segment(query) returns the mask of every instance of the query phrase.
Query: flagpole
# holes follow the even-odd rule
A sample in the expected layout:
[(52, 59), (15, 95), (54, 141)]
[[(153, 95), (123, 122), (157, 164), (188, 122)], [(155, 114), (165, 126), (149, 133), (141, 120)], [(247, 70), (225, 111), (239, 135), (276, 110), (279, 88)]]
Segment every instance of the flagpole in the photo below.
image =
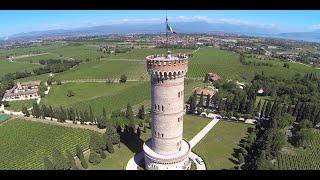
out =
[(166, 13), (166, 23), (165, 27), (166, 31), (166, 43), (167, 51), (169, 51), (168, 42), (168, 28), (167, 30), (168, 23), (167, 14), (167, 10)]

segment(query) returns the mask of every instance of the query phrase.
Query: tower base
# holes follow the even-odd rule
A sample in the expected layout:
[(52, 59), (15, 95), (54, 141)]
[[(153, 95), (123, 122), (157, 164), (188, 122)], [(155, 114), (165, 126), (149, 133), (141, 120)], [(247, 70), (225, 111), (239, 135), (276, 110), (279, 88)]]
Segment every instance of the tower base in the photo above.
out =
[(174, 154), (166, 155), (159, 154), (152, 150), (151, 147), (151, 139), (150, 139), (145, 142), (143, 146), (144, 154), (145, 165), (145, 169), (150, 170), (189, 170), (191, 166), (191, 163), (189, 159), (189, 155), (191, 150), (191, 146), (190, 145), (187, 141), (183, 140), (181, 144), (181, 148), (180, 151)]

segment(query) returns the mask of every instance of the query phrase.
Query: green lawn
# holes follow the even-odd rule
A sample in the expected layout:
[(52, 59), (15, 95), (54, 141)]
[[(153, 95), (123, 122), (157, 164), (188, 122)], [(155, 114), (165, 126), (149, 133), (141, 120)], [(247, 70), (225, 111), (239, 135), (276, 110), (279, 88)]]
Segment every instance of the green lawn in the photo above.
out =
[(90, 130), (70, 128), (41, 123), (42, 122), (35, 122), (19, 119), (13, 119), (0, 126), (0, 135), (1, 139), (0, 144), (0, 169), (44, 169), (43, 160), (45, 156), (51, 157), (51, 155), (53, 148), (57, 148), (62, 151), (69, 150), (70, 152), (75, 154), (75, 147), (79, 144), (81, 148), (85, 149), (89, 147)]
[(232, 155), (234, 148), (238, 148), (238, 145), (241, 139), (245, 137), (247, 133), (247, 128), (253, 126), (240, 123), (233, 122), (227, 121), (219, 121), (211, 131), (193, 148), (194, 152), (204, 159), (205, 163), (206, 163), (207, 169), (215, 170), (224, 169), (232, 169), (235, 165), (230, 159), (234, 159)]
[[(103, 160), (102, 161), (101, 163), (97, 165), (93, 165), (89, 163), (89, 169), (93, 170), (102, 169), (107, 170), (105, 169), (112, 170), (120, 170), (125, 169), (126, 165), (130, 158), (134, 157), (134, 152), (133, 152), (125, 145), (121, 143), (121, 147), (119, 149), (116, 145), (115, 148), (115, 153), (113, 154), (107, 153), (107, 158)], [(184, 138), (191, 140), (205, 125), (209, 123), (209, 119), (202, 118), (194, 116), (186, 115), (184, 118)], [(148, 128), (146, 133), (142, 133), (140, 138), (144, 141), (150, 138), (151, 136), (151, 130), (149, 129)], [(76, 163), (77, 163), (78, 167), (81, 167), (79, 160), (77, 159)], [(89, 155), (89, 153), (85, 155), (85, 158), (88, 159)]]
[(10, 101), (9, 103), (9, 107), (4, 108), (11, 111), (19, 112), (22, 111), (23, 106), (24, 107), (29, 108), (31, 108), (33, 103), (37, 101), (35, 100), (24, 100), (20, 101)]
[[(270, 76), (276, 76), (286, 78), (290, 78), (296, 73), (306, 73), (311, 71), (320, 72), (314, 68), (294, 63), (290, 63), (290, 68), (284, 68), (283, 63), (279, 60), (272, 60), (264, 61), (273, 64), (273, 67), (264, 66), (244, 65), (240, 63), (238, 54), (234, 52), (226, 51), (213, 48), (202, 48), (194, 54), (194, 56), (189, 59), (189, 66), (188, 77), (197, 77), (203, 78), (206, 73), (210, 72), (214, 72), (220, 74), (223, 78), (227, 79), (231, 79), (243, 81), (243, 80), (247, 81), (252, 79), (255, 74), (258, 73), (264, 72), (265, 75)], [(260, 62), (262, 61), (254, 58), (245, 58), (249, 61), (253, 61)]]

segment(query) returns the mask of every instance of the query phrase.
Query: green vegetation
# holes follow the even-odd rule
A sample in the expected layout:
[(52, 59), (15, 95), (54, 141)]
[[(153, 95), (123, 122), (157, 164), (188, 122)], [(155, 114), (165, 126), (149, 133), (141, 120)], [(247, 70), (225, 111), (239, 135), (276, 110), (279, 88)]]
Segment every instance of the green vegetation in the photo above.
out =
[(238, 148), (239, 141), (246, 136), (248, 127), (252, 127), (251, 125), (247, 125), (242, 123), (238, 123), (226, 121), (219, 121), (215, 126), (193, 149), (194, 152), (204, 159), (205, 163), (206, 163), (207, 169), (219, 170), (220, 169), (232, 169), (236, 164), (232, 161), (233, 157), (234, 148)]
[[(146, 100), (150, 99), (150, 88), (149, 83), (144, 82), (142, 83), (126, 82), (128, 83), (113, 83), (109, 84), (105, 83), (68, 83), (60, 85), (54, 85), (47, 96), (43, 99), (42, 103), (48, 105), (57, 106), (72, 107), (76, 109), (84, 110), (88, 110), (90, 104), (95, 113), (101, 114), (102, 108), (103, 106), (108, 107), (108, 111), (112, 111), (117, 109), (121, 109), (125, 108), (128, 102), (131, 102), (137, 104)], [(75, 93), (73, 97), (67, 97), (68, 89)]]
[(318, 130), (314, 130), (313, 133), (315, 137), (315, 138), (307, 143), (308, 144), (306, 149), (298, 148), (288, 147), (281, 151), (281, 153), (277, 156), (275, 165), (276, 169), (283, 170), (319, 170), (320, 168), (320, 156), (319, 152), (320, 148), (320, 131)]
[(5, 74), (9, 73), (18, 72), (26, 72), (24, 71), (31, 72), (33, 69), (41, 67), (41, 65), (38, 65), (27, 63), (10, 62), (7, 60), (1, 60), (0, 58), (0, 80)]
[(37, 101), (35, 100), (24, 100), (20, 101), (11, 101), (9, 102), (9, 106), (4, 109), (6, 109), (11, 111), (18, 112), (22, 111), (22, 109), (23, 107), (30, 108), (33, 106), (31, 105)]
[(106, 60), (104, 61), (93, 61), (85, 63), (83, 63), (72, 69), (68, 71), (61, 73), (57, 74), (56, 79), (65, 80), (91, 79), (119, 79), (122, 74), (126, 75), (129, 79), (135, 79), (140, 80), (141, 78), (145, 79), (149, 78), (146, 70), (145, 67), (146, 66), (144, 61), (135, 62), (125, 61), (120, 61)]
[(184, 130), (184, 138), (189, 141), (199, 132), (212, 120), (210, 119), (209, 119), (197, 116), (189, 115), (185, 115), (183, 120)]
[(35, 122), (19, 119), (13, 119), (0, 126), (0, 135), (1, 139), (0, 144), (1, 147), (0, 152), (0, 169), (43, 169), (43, 159), (50, 156), (54, 147), (63, 151), (68, 150), (73, 153), (77, 144), (79, 144), (84, 149), (89, 148), (89, 139), (90, 131), (88, 130), (70, 128)]
[[(239, 59), (239, 54), (233, 52), (211, 48), (202, 48), (194, 54), (192, 58), (190, 58), (189, 62), (189, 66), (188, 77), (202, 78), (205, 74), (209, 72), (213, 72), (217, 73), (223, 77), (221, 78), (237, 80), (243, 80), (247, 81), (252, 79), (255, 74), (263, 72), (267, 76), (275, 76), (289, 79), (294, 76), (297, 72), (304, 74), (312, 71), (315, 72), (319, 72), (314, 68), (295, 63), (290, 63), (290, 68), (283, 67), (284, 63), (279, 60), (268, 60), (267, 62), (273, 66), (258, 66), (253, 64), (245, 65), (242, 64)], [(253, 62), (264, 62), (252, 57), (247, 59), (248, 61)]]

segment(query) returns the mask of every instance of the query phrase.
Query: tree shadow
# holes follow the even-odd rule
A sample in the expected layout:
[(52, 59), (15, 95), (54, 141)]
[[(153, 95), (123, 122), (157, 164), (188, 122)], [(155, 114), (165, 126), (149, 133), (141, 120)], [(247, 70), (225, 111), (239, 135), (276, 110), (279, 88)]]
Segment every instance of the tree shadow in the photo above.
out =
[(232, 162), (233, 164), (238, 165), (239, 164), (238, 161), (232, 158), (228, 158), (228, 160)]
[(143, 146), (144, 142), (140, 137), (141, 132), (140, 131), (134, 132), (133, 128), (129, 127), (126, 127), (123, 132), (119, 131), (118, 132), (120, 135), (120, 141), (128, 147), (130, 151), (132, 151), (134, 153), (138, 153), (142, 151), (143, 151)]

